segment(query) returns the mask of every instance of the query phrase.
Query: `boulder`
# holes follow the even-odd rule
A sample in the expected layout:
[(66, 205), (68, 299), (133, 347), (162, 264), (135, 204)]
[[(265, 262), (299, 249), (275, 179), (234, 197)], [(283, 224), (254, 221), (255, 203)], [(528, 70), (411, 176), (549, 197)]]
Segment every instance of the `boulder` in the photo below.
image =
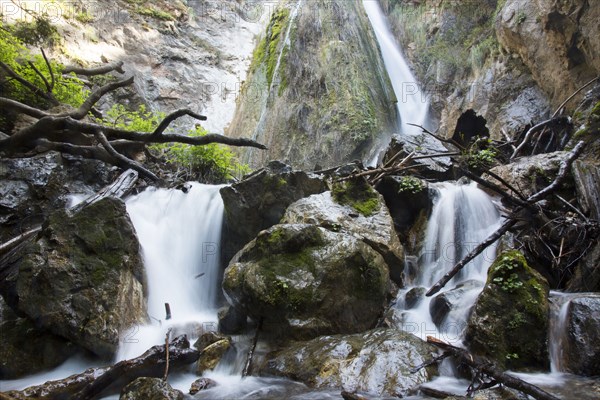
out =
[[(414, 152), (414, 156), (429, 155), (448, 152), (448, 149), (437, 139), (423, 133), (422, 135), (393, 135), (390, 143), (385, 153), (383, 160), (384, 164), (398, 153), (400, 152), (399, 161)], [(453, 178), (453, 164), (450, 157), (437, 157), (435, 158), (426, 158), (417, 160), (413, 160), (410, 164), (420, 166), (416, 169), (418, 176), (423, 178), (443, 181)]]
[(189, 390), (189, 394), (193, 395), (203, 390), (212, 388), (213, 387), (217, 386), (217, 382), (211, 379), (207, 378), (200, 378), (195, 381), (192, 384)]
[(274, 160), (266, 167), (247, 177), (242, 181), (226, 187), (222, 188), (220, 192), (223, 199), (225, 211), (225, 219), (223, 235), (225, 239), (222, 248), (222, 259), (225, 264), (246, 244), (256, 237), (259, 232), (278, 223), (289, 205), (298, 200), (313, 194), (324, 192), (328, 189), (325, 181), (320, 177), (300, 171), (293, 171), (291, 167)]
[(596, 239), (596, 243), (592, 247), (575, 267), (574, 272), (567, 285), (567, 291), (572, 292), (600, 292), (600, 240)]
[(245, 329), (247, 325), (247, 315), (243, 312), (234, 307), (230, 306), (226, 306), (218, 311), (218, 330), (226, 334), (234, 334), (239, 333)]
[[(567, 152), (561, 151), (543, 154), (519, 158), (512, 163), (495, 167), (489, 170), (499, 176), (526, 197), (528, 197), (544, 188), (553, 181), (559, 169), (561, 161), (565, 159)], [(503, 188), (509, 193), (514, 194), (500, 182), (485, 173), (482, 178), (494, 183)]]
[(60, 337), (36, 328), (32, 322), (25, 318), (17, 318), (13, 319), (3, 319), (0, 323), (0, 379), (14, 379), (56, 367), (76, 353), (77, 347)]
[(141, 399), (164, 400), (184, 400), (184, 395), (182, 392), (171, 387), (169, 383), (159, 378), (141, 377), (136, 379), (123, 388), (120, 395), (119, 400), (136, 400)]
[(202, 375), (205, 371), (212, 370), (217, 366), (219, 362), (225, 354), (231, 347), (231, 340), (227, 338), (217, 341), (205, 347), (201, 350), (199, 358), (196, 364), (196, 371), (197, 375)]
[(352, 236), (368, 245), (382, 256), (390, 269), (390, 276), (395, 283), (402, 285), (402, 275), (404, 267), (404, 250), (394, 229), (394, 224), (381, 196), (369, 188), (372, 192), (376, 202), (371, 213), (367, 215), (357, 213), (355, 207), (345, 204), (341, 204), (334, 199), (331, 192), (317, 194), (300, 200), (289, 206), (281, 221), (284, 224), (312, 224), (324, 228), (333, 232), (337, 232)]
[(578, 201), (582, 205), (583, 211), (587, 213), (592, 219), (600, 220), (600, 189), (600, 164), (596, 159), (595, 163), (588, 160), (576, 160), (573, 164), (572, 170), (576, 188)]
[(44, 216), (65, 205), (70, 194), (92, 194), (110, 182), (114, 169), (97, 160), (82, 160), (76, 157), (63, 156), (55, 152), (51, 152), (29, 158), (17, 159), (0, 158), (0, 242), (3, 242), (43, 222)]
[(472, 352), (495, 360), (501, 368), (509, 369), (536, 368), (548, 368), (549, 364), (547, 344), (549, 304), (548, 297), (549, 289), (546, 280), (528, 265), (523, 255), (517, 251), (508, 251), (499, 255), (489, 270), (486, 285), (476, 301), (468, 321), (465, 339)]
[(579, 375), (594, 376), (600, 375), (600, 295), (589, 295), (591, 296), (579, 297), (571, 300), (567, 307), (566, 330), (566, 348), (563, 349), (563, 355), (566, 356), (564, 362), (564, 368), (568, 371)]
[(301, 381), (312, 387), (321, 388), (337, 388), (350, 392), (366, 392), (375, 396), (386, 396), (403, 397), (407, 393), (414, 390), (421, 384), (427, 381), (436, 373), (435, 368), (424, 368), (415, 373), (412, 369), (430, 359), (437, 351), (431, 346), (412, 335), (395, 329), (381, 328), (364, 333), (345, 335), (323, 336), (307, 342), (293, 344), (281, 351), (267, 356), (267, 360), (260, 369), (262, 374), (282, 376)]
[(303, 224), (282, 224), (263, 231), (235, 257), (225, 271), (223, 285), (225, 295), (230, 304), (246, 312), (251, 317), (264, 320), (263, 331), (283, 332), (290, 338), (311, 338), (323, 334), (360, 332), (372, 327), (384, 310), (390, 285), (388, 268), (380, 254), (362, 241), (348, 234), (333, 232), (313, 225)]
[(200, 351), (201, 351), (212, 344), (222, 340), (228, 340), (227, 337), (217, 332), (209, 331), (202, 334), (196, 341), (192, 346)]
[(436, 326), (441, 327), (450, 313), (454, 311), (462, 312), (472, 303), (468, 300), (472, 300), (478, 293), (473, 291), (480, 290), (482, 286), (481, 282), (474, 280), (469, 280), (458, 285), (454, 288), (440, 293), (433, 298), (429, 306), (429, 309), (432, 319)]
[(117, 350), (120, 334), (133, 325), (146, 321), (145, 276), (138, 241), (123, 201), (112, 198), (106, 198), (69, 217), (63, 209), (52, 213), (37, 240), (23, 249), (18, 259), (7, 268), (8, 275), (0, 284), (0, 290), (10, 307), (32, 320), (37, 327), (64, 338), (100, 356), (108, 358), (113, 356)]
[(377, 191), (383, 195), (390, 214), (393, 220), (396, 231), (403, 243), (412, 254), (419, 254), (418, 247), (422, 242), (422, 236), (427, 222), (427, 218), (433, 207), (433, 200), (435, 191), (431, 190), (427, 182), (412, 176), (386, 176), (376, 187)]

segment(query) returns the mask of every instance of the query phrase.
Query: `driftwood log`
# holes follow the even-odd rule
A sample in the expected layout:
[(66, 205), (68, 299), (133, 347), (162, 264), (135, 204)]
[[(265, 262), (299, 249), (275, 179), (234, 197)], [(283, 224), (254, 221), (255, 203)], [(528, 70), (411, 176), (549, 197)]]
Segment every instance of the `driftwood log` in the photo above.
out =
[[(139, 357), (133, 359), (121, 361), (111, 366), (86, 369), (83, 373), (70, 376), (61, 380), (51, 381), (19, 391), (13, 391), (2, 393), (3, 398), (18, 400), (25, 399), (63, 400), (88, 400), (97, 398), (101, 393), (110, 391), (118, 392), (130, 382), (140, 377), (150, 377), (163, 378), (167, 361), (165, 344), (152, 347)], [(196, 361), (199, 357), (199, 351), (192, 347), (185, 335), (174, 339), (168, 346), (169, 362), (170, 369), (186, 366)]]

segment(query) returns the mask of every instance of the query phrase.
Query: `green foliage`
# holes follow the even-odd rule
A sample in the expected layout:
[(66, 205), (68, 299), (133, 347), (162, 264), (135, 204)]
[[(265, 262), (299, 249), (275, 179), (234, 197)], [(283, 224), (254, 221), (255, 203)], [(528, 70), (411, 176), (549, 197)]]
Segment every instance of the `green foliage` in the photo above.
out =
[(496, 275), (492, 280), (493, 283), (499, 286), (504, 291), (511, 293), (520, 288), (524, 285), (517, 272), (521, 268), (521, 260), (512, 256), (509, 252), (500, 258), (494, 270)]
[[(13, 33), (13, 27), (5, 27), (0, 22), (0, 59), (20, 76), (45, 92), (46, 88), (43, 80), (35, 71), (31, 64), (45, 77), (48, 82), (52, 82), (52, 76), (42, 56), (38, 54), (34, 55), (25, 45), (24, 41)], [(58, 101), (76, 107), (82, 104), (87, 97), (89, 93), (75, 76), (66, 76), (62, 75), (63, 65), (50, 61), (55, 81), (53, 93)], [(20, 83), (15, 80), (8, 79), (0, 83), (0, 89), (5, 96), (30, 105), (44, 108), (48, 106), (40, 97), (34, 94)]]
[(164, 113), (147, 110), (145, 105), (140, 105), (138, 109), (134, 111), (127, 110), (122, 104), (115, 104), (110, 109), (105, 112), (105, 116), (103, 121), (97, 121), (117, 128), (130, 131), (145, 132), (153, 132), (165, 116)]
[[(289, 9), (283, 7), (276, 10), (271, 17), (267, 30), (267, 34), (261, 41), (258, 46), (254, 51), (250, 70), (253, 71), (264, 62), (266, 65), (266, 74), (269, 87), (271, 86), (273, 77), (276, 71), (275, 70), (279, 56), (278, 48), (282, 35), (282, 31), (287, 25), (289, 17)], [(284, 64), (287, 53), (284, 49), (284, 53), (282, 56), (282, 66)]]
[(36, 16), (33, 21), (19, 21), (12, 25), (5, 28), (22, 42), (29, 45), (39, 45), (46, 44), (53, 45), (59, 41), (60, 39), (57, 29), (46, 16)]
[(469, 152), (466, 156), (468, 166), (473, 169), (480, 171), (484, 171), (488, 170), (493, 167), (496, 162), (496, 158), (498, 154), (496, 150), (491, 148), (486, 149), (478, 150)]
[[(162, 144), (150, 146), (151, 148), (163, 155), (168, 163), (173, 164), (184, 171), (187, 179), (196, 179), (214, 182), (223, 182), (250, 172), (249, 166), (239, 163), (233, 151), (222, 145), (214, 143), (201, 146), (195, 146), (179, 143), (172, 144)], [(189, 136), (204, 136), (208, 132), (203, 128), (198, 126), (195, 130), (189, 132)]]
[(172, 15), (167, 12), (151, 6), (149, 7), (141, 6), (135, 9), (138, 14), (165, 21), (171, 21), (175, 19)]
[(412, 176), (405, 176), (400, 178), (399, 183), (398, 193), (407, 192), (413, 193), (417, 193), (423, 190), (424, 186), (421, 180)]

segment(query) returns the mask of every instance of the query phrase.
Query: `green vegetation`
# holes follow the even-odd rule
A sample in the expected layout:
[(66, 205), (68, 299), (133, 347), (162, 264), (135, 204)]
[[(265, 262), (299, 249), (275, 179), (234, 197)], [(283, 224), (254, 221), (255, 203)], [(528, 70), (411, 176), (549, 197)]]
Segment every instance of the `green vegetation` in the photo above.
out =
[(148, 7), (144, 6), (139, 6), (141, 7), (136, 8), (136, 12), (141, 15), (165, 21), (171, 21), (175, 19), (171, 14), (162, 10), (156, 8), (152, 6)]
[(411, 176), (404, 176), (400, 178), (398, 188), (398, 193), (408, 192), (414, 194), (422, 191), (425, 187), (421, 180), (415, 177)]
[[(148, 146), (151, 151), (176, 168), (186, 180), (198, 180), (212, 182), (223, 182), (250, 172), (249, 166), (238, 162), (235, 153), (227, 147), (216, 143), (200, 146), (193, 146), (181, 143), (167, 143)], [(165, 116), (164, 113), (147, 110), (143, 104), (135, 111), (130, 111), (120, 104), (116, 104), (105, 113), (104, 124), (111, 125), (117, 128), (133, 131), (144, 132), (153, 132)], [(209, 133), (203, 128), (199, 126), (187, 132), (189, 136), (203, 136)]]
[(380, 207), (380, 202), (376, 192), (364, 179), (358, 178), (334, 184), (332, 190), (333, 199), (340, 204), (347, 205), (352, 207), (361, 214), (368, 217), (376, 212)]
[[(267, 34), (261, 41), (254, 51), (250, 71), (255, 71), (264, 62), (266, 66), (266, 74), (269, 88), (272, 82), (280, 52), (278, 50), (279, 44), (282, 39), (283, 30), (287, 25), (289, 18), (289, 9), (283, 7), (276, 10), (271, 17), (267, 30)], [(287, 53), (286, 49), (282, 49), (283, 53), (281, 59), (281, 63), (280, 68), (284, 68)], [(283, 90), (280, 88), (280, 92)]]
[[(54, 81), (53, 93), (58, 101), (76, 107), (82, 104), (89, 92), (84, 88), (82, 83), (73, 76), (66, 76), (62, 75), (63, 65), (49, 60), (51, 71), (41, 54), (32, 54), (25, 44), (38, 43), (43, 40), (42, 35), (52, 35), (56, 32), (54, 27), (48, 28), (45, 22), (39, 23), (44, 29), (30, 31), (24, 30), (25, 23), (9, 26), (0, 23), (0, 60), (27, 81), (44, 93), (48, 92), (45, 81), (50, 84)], [(45, 109), (49, 107), (49, 103), (25, 87), (19, 81), (12, 79), (1, 80), (0, 89), (4, 96), (27, 104)], [(39, 19), (38, 21), (45, 21), (45, 19)], [(3, 70), (0, 75), (4, 74)]]
[(466, 155), (467, 163), (469, 167), (478, 171), (484, 171), (488, 170), (495, 165), (497, 154), (498, 156), (496, 149), (491, 148), (475, 151), (471, 151)]

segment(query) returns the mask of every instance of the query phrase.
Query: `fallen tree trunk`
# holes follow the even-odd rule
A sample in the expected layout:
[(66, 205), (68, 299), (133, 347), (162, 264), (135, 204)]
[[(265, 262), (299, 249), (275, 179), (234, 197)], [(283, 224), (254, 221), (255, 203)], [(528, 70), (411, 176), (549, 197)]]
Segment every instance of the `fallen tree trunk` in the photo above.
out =
[(135, 170), (129, 169), (122, 173), (115, 181), (101, 189), (99, 192), (85, 199), (85, 200), (71, 208), (68, 212), (76, 213), (88, 206), (95, 203), (104, 198), (111, 197), (122, 198), (130, 192), (138, 179), (138, 174)]
[[(19, 391), (6, 391), (3, 395), (16, 400), (26, 399), (69, 400), (86, 400), (93, 399), (109, 388), (117, 392), (130, 382), (140, 377), (153, 377), (162, 378), (165, 372), (166, 358), (166, 345), (158, 345), (152, 347), (139, 357), (133, 359), (121, 361), (112, 366), (93, 368), (88, 369), (82, 373), (70, 376), (61, 380), (51, 381)], [(196, 361), (199, 357), (199, 351), (194, 348), (190, 348), (190, 343), (185, 335), (174, 339), (168, 346), (170, 368), (174, 368), (186, 366)]]
[(456, 347), (428, 335), (427, 342), (439, 348), (457, 358), (459, 363), (467, 365), (477, 371), (481, 372), (491, 378), (498, 383), (504, 384), (506, 386), (515, 389), (532, 397), (537, 400), (560, 400), (560, 399), (538, 387), (512, 375), (506, 373), (500, 369), (492, 362), (482, 357), (476, 356), (464, 349)]

